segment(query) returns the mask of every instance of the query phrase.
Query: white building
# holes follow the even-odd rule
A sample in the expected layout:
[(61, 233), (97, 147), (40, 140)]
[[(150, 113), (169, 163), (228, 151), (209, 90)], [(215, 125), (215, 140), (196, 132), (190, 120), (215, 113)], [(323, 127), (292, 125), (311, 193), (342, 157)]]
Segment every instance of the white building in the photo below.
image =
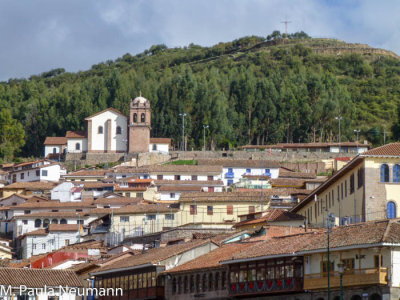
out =
[(171, 139), (169, 138), (150, 138), (149, 151), (150, 152), (156, 152), (168, 154), (171, 147)]
[(268, 160), (245, 160), (223, 159), (218, 160), (198, 160), (198, 165), (203, 167), (208, 166), (223, 166), (223, 180), (225, 186), (229, 186), (240, 181), (244, 175), (263, 175), (268, 176), (271, 178), (278, 178), (280, 165), (278, 161)]
[(77, 186), (72, 182), (64, 182), (54, 187), (51, 191), (51, 200), (58, 200), (61, 202), (66, 202), (81, 201), (82, 197), (83, 185), (79, 185)]
[(45, 148), (44, 157), (50, 157), (54, 158), (58, 155), (64, 154), (66, 150), (67, 144), (67, 138), (65, 137), (47, 137), (44, 142)]
[(54, 251), (68, 245), (80, 242), (82, 233), (81, 226), (77, 224), (51, 224), (46, 228), (38, 229), (25, 234), (20, 236), (21, 244), (21, 255), (24, 260), (32, 256), (46, 253)]
[(69, 153), (78, 153), (87, 152), (88, 148), (88, 142), (86, 132), (82, 131), (68, 131), (66, 132), (67, 144), (67, 150), (65, 150)]
[(217, 165), (201, 165), (203, 166), (195, 165), (153, 165), (149, 166), (150, 178), (157, 180), (172, 180), (183, 181), (187, 180), (198, 181), (203, 181), (222, 180), (222, 167)]
[(22, 182), (45, 181), (58, 182), (61, 176), (66, 174), (66, 170), (60, 166), (60, 164), (47, 160), (40, 160), (36, 161), (26, 162), (15, 165), (8, 170), (8, 183)]

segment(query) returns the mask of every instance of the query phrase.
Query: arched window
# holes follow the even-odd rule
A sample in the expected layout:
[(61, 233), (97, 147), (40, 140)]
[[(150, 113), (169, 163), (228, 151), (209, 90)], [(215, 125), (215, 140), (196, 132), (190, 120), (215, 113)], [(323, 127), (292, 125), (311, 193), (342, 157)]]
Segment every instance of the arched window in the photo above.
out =
[(67, 224), (67, 220), (65, 219), (61, 219), (60, 222), (60, 224)]
[(396, 206), (394, 202), (391, 201), (387, 203), (387, 218), (390, 219), (396, 218)]
[(35, 228), (40, 228), (41, 226), (41, 220), (40, 219), (36, 219), (35, 222)]
[(58, 220), (56, 219), (52, 219), (52, 222), (50, 223), (54, 224), (58, 224)]
[(49, 226), (50, 222), (50, 220), (49, 219), (45, 219), (43, 222), (43, 227), (46, 228)]
[(153, 151), (156, 151), (157, 149), (157, 144), (153, 144), (153, 148), (152, 146)]
[(54, 146), (53, 150), (53, 154), (56, 154), (57, 152), (57, 150)]
[(133, 122), (135, 122), (136, 124), (137, 120), (137, 113), (134, 113), (133, 116)]
[(103, 128), (104, 127), (100, 126), (98, 128), (98, 134), (103, 134)]
[(116, 134), (121, 134), (122, 132), (121, 128), (122, 127), (118, 126), (116, 128)]
[(145, 119), (145, 115), (143, 112), (141, 115), (141, 121), (143, 124), (146, 120)]
[(76, 143), (75, 148), (76, 150), (80, 150), (80, 143)]
[(395, 164), (393, 168), (393, 182), (400, 182), (400, 166), (399, 164)]
[(382, 164), (381, 167), (380, 172), (380, 176), (381, 182), (389, 182), (389, 166), (386, 164)]

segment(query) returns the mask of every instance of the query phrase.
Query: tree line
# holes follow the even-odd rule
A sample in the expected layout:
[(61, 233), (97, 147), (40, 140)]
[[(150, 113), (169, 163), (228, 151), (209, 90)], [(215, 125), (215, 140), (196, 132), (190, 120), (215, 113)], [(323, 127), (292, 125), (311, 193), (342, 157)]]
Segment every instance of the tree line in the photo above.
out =
[[(11, 79), (0, 84), (0, 159), (7, 161), (17, 156), (43, 156), (43, 142), (46, 136), (64, 136), (67, 130), (86, 130), (84, 118), (110, 106), (128, 114), (130, 100), (141, 94), (152, 102), (152, 137), (171, 137), (176, 148), (181, 146), (181, 119), (179, 114), (186, 112), (185, 127), (188, 148), (202, 149), (203, 145), (203, 125), (208, 125), (206, 132), (206, 143), (208, 148), (226, 148), (246, 144), (269, 144), (281, 142), (322, 142), (338, 140), (338, 122), (336, 118), (341, 116), (341, 141), (356, 140), (354, 129), (361, 129), (361, 136), (376, 145), (383, 143), (383, 131), (388, 132), (386, 141), (399, 139), (400, 61), (389, 57), (368, 57), (357, 54), (339, 56), (315, 54), (303, 41), (311, 38), (305, 33), (286, 35), (275, 32), (265, 38), (252, 36), (209, 47), (203, 47), (193, 44), (180, 48), (169, 48), (164, 45), (156, 45), (137, 55), (126, 54), (120, 58), (95, 65), (88, 71), (71, 73), (59, 68), (25, 79)], [(286, 38), (294, 42), (281, 46), (253, 47), (267, 41)]]

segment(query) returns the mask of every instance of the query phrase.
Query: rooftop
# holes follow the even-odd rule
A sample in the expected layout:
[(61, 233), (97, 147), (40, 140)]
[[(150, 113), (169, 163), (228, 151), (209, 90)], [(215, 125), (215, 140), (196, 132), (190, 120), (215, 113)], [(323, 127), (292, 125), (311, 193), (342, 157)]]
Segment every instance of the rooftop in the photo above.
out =
[(19, 189), (38, 190), (50, 190), (59, 184), (57, 182), (37, 181), (35, 182), (16, 182), (9, 185), (3, 186), (3, 190), (15, 189)]
[(148, 167), (150, 172), (153, 173), (174, 173), (177, 175), (184, 173), (195, 174), (201, 173), (204, 174), (204, 173), (209, 174), (218, 174), (222, 173), (222, 167), (217, 165), (153, 165)]
[(86, 138), (87, 136), (86, 132), (84, 131), (68, 131), (67, 130), (65, 138), (66, 137), (67, 138)]
[(392, 143), (385, 145), (372, 149), (361, 154), (360, 156), (383, 156), (388, 157), (386, 156), (392, 157), (396, 157), (400, 156), (400, 143)]
[(67, 143), (67, 138), (65, 137), (46, 137), (45, 142), (44, 140), (44, 145), (66, 145)]
[(209, 165), (216, 166), (233, 167), (252, 168), (250, 167), (257, 168), (277, 168), (281, 167), (279, 161), (269, 160), (247, 160), (225, 159), (199, 159), (198, 161), (198, 165)]

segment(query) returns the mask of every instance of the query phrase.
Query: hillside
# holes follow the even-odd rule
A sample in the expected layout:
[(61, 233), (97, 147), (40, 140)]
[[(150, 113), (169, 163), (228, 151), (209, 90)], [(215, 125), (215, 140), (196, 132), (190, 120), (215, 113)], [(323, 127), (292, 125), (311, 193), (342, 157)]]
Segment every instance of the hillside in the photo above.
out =
[(68, 73), (63, 69), (57, 69), (25, 79), (11, 79), (0, 84), (0, 123), (3, 129), (0, 133), (0, 159), (10, 160), (14, 155), (42, 155), (42, 141), (47, 136), (64, 135), (66, 130), (81, 130), (85, 128), (84, 117), (110, 106), (127, 113), (130, 99), (140, 92), (151, 101), (153, 115), (152, 122), (152, 136), (171, 137), (176, 146), (180, 146), (181, 134), (181, 120), (178, 113), (185, 111), (189, 115), (185, 120), (189, 148), (202, 148), (203, 124), (209, 124), (210, 128), (206, 133), (208, 146), (219, 147), (232, 147), (248, 143), (263, 144), (282, 142), (335, 141), (338, 137), (337, 115), (343, 117), (341, 124), (342, 141), (355, 139), (353, 129), (361, 129), (361, 139), (366, 138), (376, 144), (382, 143), (384, 130), (395, 139), (399, 136), (397, 113), (400, 102), (400, 61), (398, 56), (392, 52), (359, 44), (349, 44), (339, 40), (310, 38), (304, 33), (297, 33), (287, 36), (275, 32), (265, 38), (252, 36), (225, 43), (220, 43), (212, 47), (202, 47), (194, 44), (181, 48), (168, 48), (164, 45), (156, 45), (137, 55), (126, 54), (121, 58), (92, 66), (91, 70), (75, 73)]

